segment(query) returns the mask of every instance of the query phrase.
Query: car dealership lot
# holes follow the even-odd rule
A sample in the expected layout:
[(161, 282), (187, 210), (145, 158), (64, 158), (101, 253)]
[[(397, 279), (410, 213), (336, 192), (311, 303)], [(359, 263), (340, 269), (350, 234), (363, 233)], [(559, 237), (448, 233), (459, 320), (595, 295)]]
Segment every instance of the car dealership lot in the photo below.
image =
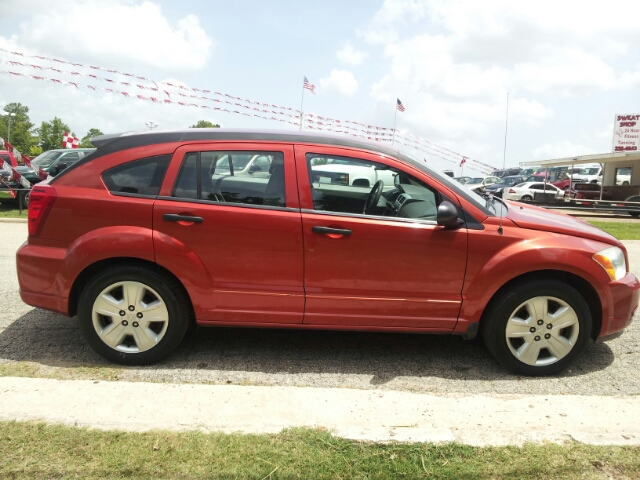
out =
[[(640, 323), (636, 320), (621, 337), (608, 343), (591, 345), (581, 359), (565, 373), (555, 377), (532, 379), (514, 376), (499, 366), (485, 347), (464, 342), (459, 337), (397, 334), (253, 329), (223, 328), (201, 329), (187, 339), (169, 359), (150, 367), (117, 367), (95, 354), (82, 339), (74, 319), (27, 306), (20, 300), (15, 270), (15, 252), (27, 235), (27, 224), (1, 222), (0, 276), (0, 294), (2, 309), (0, 317), (0, 363), (27, 362), (29, 374), (65, 378), (87, 378), (144, 381), (327, 387), (398, 390), (442, 394), (532, 394), (635, 395), (640, 393), (640, 380), (636, 368), (640, 361)], [(632, 270), (637, 275), (640, 271), (640, 242), (627, 241)]]

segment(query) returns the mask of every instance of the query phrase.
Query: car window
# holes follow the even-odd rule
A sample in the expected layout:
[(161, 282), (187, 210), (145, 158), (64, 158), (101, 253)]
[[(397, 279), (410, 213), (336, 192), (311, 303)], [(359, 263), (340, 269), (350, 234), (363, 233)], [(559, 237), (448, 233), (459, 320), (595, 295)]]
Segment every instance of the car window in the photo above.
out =
[[(190, 152), (185, 155), (173, 189), (173, 197), (224, 203), (234, 203), (280, 207), (286, 207), (284, 164), (284, 154), (280, 152), (262, 152), (204, 151), (202, 152)], [(247, 167), (252, 159), (261, 163), (265, 169), (260, 172), (269, 172), (264, 176), (238, 175), (235, 169), (241, 170)]]
[(74, 163), (80, 159), (78, 152), (71, 152), (66, 154), (65, 154), (60, 158), (60, 162), (65, 162), (70, 165), (72, 163)]
[(148, 196), (157, 196), (165, 174), (171, 159), (171, 155), (162, 155), (133, 161), (118, 166), (105, 171), (102, 176), (103, 181), (107, 188), (113, 193), (121, 193), (134, 194)]
[(438, 195), (436, 191), (413, 176), (402, 171), (379, 163), (355, 158), (337, 157), (308, 153), (306, 157), (311, 186), (314, 210), (344, 214), (369, 215), (435, 221), (437, 216)]

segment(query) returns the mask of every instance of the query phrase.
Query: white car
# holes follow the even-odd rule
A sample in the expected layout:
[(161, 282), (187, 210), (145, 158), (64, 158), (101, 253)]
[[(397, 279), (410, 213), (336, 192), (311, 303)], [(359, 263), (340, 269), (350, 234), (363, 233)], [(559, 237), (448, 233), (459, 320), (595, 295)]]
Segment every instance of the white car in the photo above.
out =
[(574, 174), (573, 178), (579, 182), (590, 183), (602, 183), (603, 176), (603, 170), (601, 166), (597, 165), (598, 166), (593, 166), (583, 167), (579, 173)]
[(370, 188), (379, 180), (383, 181), (385, 187), (392, 188), (394, 184), (394, 178), (396, 174), (395, 171), (376, 168), (372, 166), (366, 166), (361, 163), (355, 163), (354, 161), (339, 159), (329, 159), (329, 163), (313, 165), (311, 166), (313, 183), (337, 184), (361, 187)]
[(534, 198), (535, 193), (555, 193), (555, 200), (563, 199), (565, 195), (565, 191), (560, 189), (549, 183), (531, 182), (526, 182), (513, 186), (508, 189), (504, 189), (502, 198), (506, 200), (513, 200), (527, 202), (531, 202)]
[(468, 181), (462, 185), (469, 190), (479, 193), (483, 192), (486, 187), (493, 184), (498, 182), (501, 178), (494, 176), (488, 176), (486, 177), (474, 177), (468, 180)]

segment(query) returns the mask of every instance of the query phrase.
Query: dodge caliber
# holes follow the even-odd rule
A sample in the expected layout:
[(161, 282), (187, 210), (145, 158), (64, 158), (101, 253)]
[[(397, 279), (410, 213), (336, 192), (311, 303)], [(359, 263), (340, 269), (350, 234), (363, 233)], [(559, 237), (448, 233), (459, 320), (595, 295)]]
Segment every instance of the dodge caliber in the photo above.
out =
[[(419, 161), (386, 146), (345, 137), (306, 133), (192, 129), (107, 135), (92, 139), (97, 150), (48, 180), (33, 186), (28, 214), (28, 239), (16, 254), (21, 297), (27, 304), (77, 317), (83, 337), (99, 355), (121, 364), (151, 364), (167, 356), (182, 340), (190, 325), (268, 327), (452, 334), (470, 339), (480, 335), (497, 361), (514, 373), (534, 376), (555, 374), (574, 362), (590, 343), (616, 337), (630, 324), (638, 304), (640, 283), (629, 270), (627, 252), (619, 240), (581, 221), (529, 205), (485, 199)], [(325, 173), (327, 163), (372, 169), (379, 178), (373, 185), (355, 184)], [(233, 162), (258, 156), (271, 159), (265, 175), (234, 175)]]

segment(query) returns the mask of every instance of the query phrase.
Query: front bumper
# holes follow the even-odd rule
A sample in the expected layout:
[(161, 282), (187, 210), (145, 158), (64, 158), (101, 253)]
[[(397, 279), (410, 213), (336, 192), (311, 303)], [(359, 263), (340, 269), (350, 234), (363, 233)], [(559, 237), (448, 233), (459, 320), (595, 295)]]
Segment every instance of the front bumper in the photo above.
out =
[[(603, 308), (603, 313), (602, 326), (598, 337), (598, 341), (602, 341), (609, 340), (623, 331), (633, 320), (635, 315), (638, 311), (638, 306), (640, 298), (640, 282), (630, 271), (627, 275), (618, 281), (610, 282), (607, 289), (608, 291), (606, 297), (609, 304), (607, 308)], [(608, 315), (604, 314), (608, 311)]]

